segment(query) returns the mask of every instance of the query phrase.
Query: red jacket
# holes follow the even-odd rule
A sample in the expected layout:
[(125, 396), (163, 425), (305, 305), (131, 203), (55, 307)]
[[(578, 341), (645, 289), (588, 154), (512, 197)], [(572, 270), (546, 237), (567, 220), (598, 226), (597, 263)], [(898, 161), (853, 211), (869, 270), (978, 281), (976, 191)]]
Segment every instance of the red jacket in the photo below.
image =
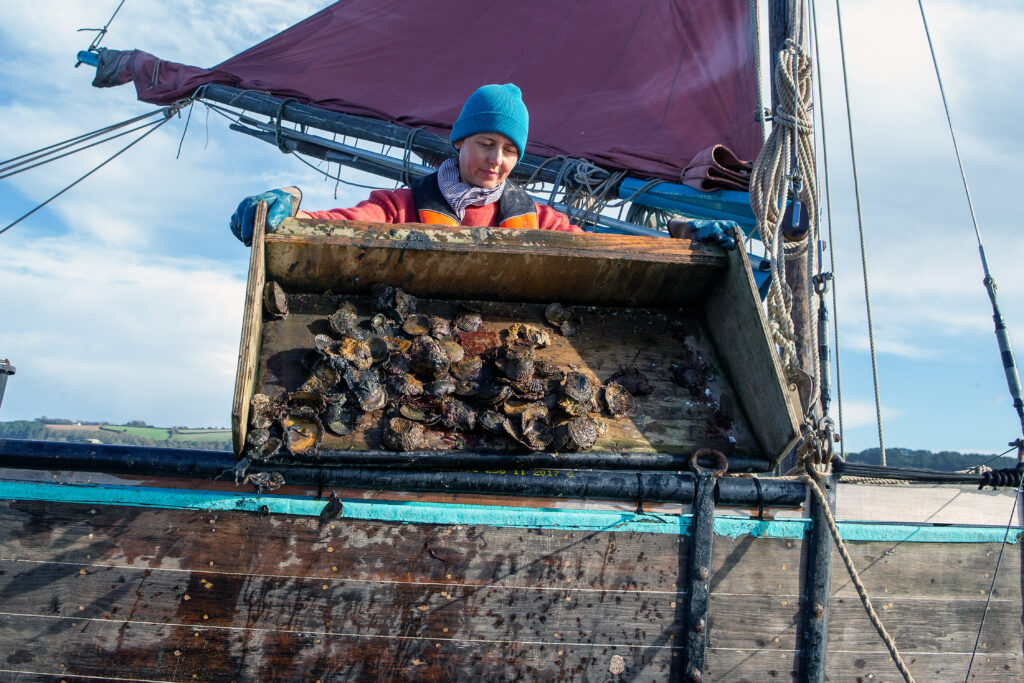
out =
[[(414, 204), (412, 191), (408, 189), (376, 190), (370, 193), (370, 197), (351, 208), (339, 208), (322, 211), (306, 211), (312, 218), (330, 220), (337, 219), (384, 223), (398, 223), (419, 222), (418, 214)], [(461, 225), (469, 227), (498, 227), (497, 213), (498, 202), (487, 205), (467, 207)], [(570, 224), (567, 216), (545, 205), (537, 205), (538, 223), (540, 229), (573, 232), (584, 232), (580, 227)]]

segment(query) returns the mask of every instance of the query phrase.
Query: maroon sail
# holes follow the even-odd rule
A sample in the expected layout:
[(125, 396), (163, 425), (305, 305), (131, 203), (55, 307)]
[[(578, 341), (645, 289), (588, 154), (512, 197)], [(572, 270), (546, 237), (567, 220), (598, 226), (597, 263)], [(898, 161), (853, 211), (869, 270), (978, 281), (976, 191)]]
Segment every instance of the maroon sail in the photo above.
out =
[(203, 84), (216, 83), (266, 92), (330, 110), (378, 118), (447, 135), (467, 95), (482, 84), (514, 82), (522, 89), (530, 114), (529, 153), (583, 157), (607, 168), (629, 169), (636, 174), (676, 179), (695, 153), (714, 144), (726, 144), (742, 158), (753, 159), (762, 143), (755, 115), (758, 103), (754, 61), (756, 45), (748, 0), (697, 0), (651, 1), (594, 0), (572, 3), (531, 0), (484, 2), (480, 0), (343, 0), (209, 70), (164, 61), (138, 51), (119, 54), (114, 82), (134, 81), (140, 100), (164, 105), (192, 94)]

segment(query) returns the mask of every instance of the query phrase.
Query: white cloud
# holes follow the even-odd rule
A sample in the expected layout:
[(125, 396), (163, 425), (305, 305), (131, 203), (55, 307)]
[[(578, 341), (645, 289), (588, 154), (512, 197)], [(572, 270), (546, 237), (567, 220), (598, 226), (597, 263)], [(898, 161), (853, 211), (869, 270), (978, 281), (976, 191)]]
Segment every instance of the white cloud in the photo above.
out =
[(126, 249), (112, 249), (85, 242), (48, 239), (29, 242), (7, 250), (0, 272), (0, 290), (17, 294), (5, 300), (4, 326), (0, 333), (0, 346), (18, 370), (10, 381), (3, 407), (5, 419), (29, 418), (44, 415), (114, 420), (139, 418), (162, 424), (228, 424), (244, 292), (243, 277), (223, 265), (209, 260), (160, 258)]

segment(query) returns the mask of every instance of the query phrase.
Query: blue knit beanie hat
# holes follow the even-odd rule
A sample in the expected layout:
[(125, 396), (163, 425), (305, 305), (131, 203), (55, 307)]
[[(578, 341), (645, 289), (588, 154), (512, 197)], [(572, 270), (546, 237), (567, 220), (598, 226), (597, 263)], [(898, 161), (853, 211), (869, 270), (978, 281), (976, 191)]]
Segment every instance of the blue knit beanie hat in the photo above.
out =
[(496, 132), (506, 136), (517, 146), (520, 161), (525, 151), (528, 136), (529, 118), (527, 109), (522, 100), (521, 91), (516, 85), (510, 83), (502, 85), (493, 84), (482, 86), (470, 95), (453, 127), (450, 140), (454, 143), (478, 133)]

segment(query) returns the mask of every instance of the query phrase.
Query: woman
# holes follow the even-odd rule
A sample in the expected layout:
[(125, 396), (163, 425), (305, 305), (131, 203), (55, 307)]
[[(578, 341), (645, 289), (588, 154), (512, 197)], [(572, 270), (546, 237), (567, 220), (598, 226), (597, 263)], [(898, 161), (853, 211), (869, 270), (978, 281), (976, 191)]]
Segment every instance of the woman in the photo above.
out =
[(567, 216), (549, 207), (536, 204), (522, 189), (507, 181), (509, 174), (524, 154), (527, 141), (529, 116), (519, 88), (513, 84), (483, 86), (470, 95), (452, 129), (451, 140), (458, 153), (458, 159), (447, 159), (436, 172), (414, 183), (411, 189), (374, 190), (368, 199), (351, 208), (309, 212), (293, 210), (292, 195), (280, 189), (245, 199), (231, 218), (231, 230), (248, 245), (251, 240), (251, 225), (256, 201), (262, 199), (268, 203), (267, 230), (272, 232), (285, 217), (292, 215), (301, 218), (353, 220), (384, 223), (421, 223), (483, 227), (534, 228), (582, 233), (581, 228), (571, 224)]

